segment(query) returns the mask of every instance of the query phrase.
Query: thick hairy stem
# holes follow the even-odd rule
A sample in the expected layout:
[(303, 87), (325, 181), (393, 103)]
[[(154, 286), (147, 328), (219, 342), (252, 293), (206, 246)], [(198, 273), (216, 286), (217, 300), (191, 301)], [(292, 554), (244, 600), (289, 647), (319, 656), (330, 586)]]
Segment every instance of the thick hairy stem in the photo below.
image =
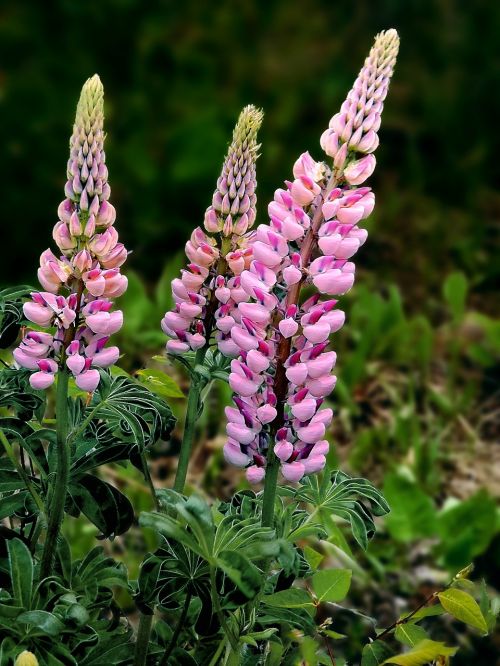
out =
[(274, 453), (271, 445), (268, 450), (266, 472), (264, 487), (261, 523), (263, 527), (273, 527), (276, 492), (277, 490), (277, 482), (279, 470), (279, 460)]
[(153, 619), (153, 614), (146, 615), (141, 613), (140, 617), (135, 648), (133, 666), (145, 666), (149, 647), (149, 641)]
[(54, 483), (53, 483), (48, 514), (48, 520), (46, 536), (43, 548), (40, 570), (40, 580), (50, 576), (60, 530), (63, 519), (69, 478), (70, 452), (67, 444), (68, 428), (68, 407), (67, 403), (69, 375), (66, 369), (63, 367), (59, 369), (56, 398), (56, 415), (57, 419), (56, 430), (56, 456), (57, 464)]
[(69, 478), (70, 460), (70, 446), (68, 436), (68, 390), (69, 374), (65, 363), (66, 359), (65, 351), (74, 338), (79, 324), (84, 286), (83, 280), (78, 280), (76, 287), (77, 299), (76, 316), (73, 325), (68, 328), (64, 334), (63, 345), (59, 367), (56, 396), (56, 456), (57, 464), (54, 484), (51, 489), (50, 504), (48, 512), (47, 531), (42, 553), (40, 572), (40, 578), (43, 579), (50, 575), (60, 530), (63, 519)]
[(189, 608), (190, 603), (192, 596), (191, 592), (188, 592), (184, 603), (183, 609), (176, 626), (171, 639), (167, 648), (158, 666), (168, 666), (168, 661), (171, 654), (173, 650), (176, 646), (178, 638), (185, 622)]
[[(183, 493), (186, 479), (190, 456), (191, 455), (199, 409), (200, 398), (202, 387), (198, 379), (190, 387), (183, 436), (173, 489), (179, 493)], [(196, 352), (194, 364), (196, 366), (203, 363), (208, 346), (205, 346)]]

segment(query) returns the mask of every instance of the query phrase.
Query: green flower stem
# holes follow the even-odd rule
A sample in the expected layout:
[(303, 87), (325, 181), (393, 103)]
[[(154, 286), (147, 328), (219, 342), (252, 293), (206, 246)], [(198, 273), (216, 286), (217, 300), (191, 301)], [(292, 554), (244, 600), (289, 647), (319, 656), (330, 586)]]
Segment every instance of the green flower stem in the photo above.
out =
[[(201, 392), (203, 388), (202, 382), (196, 377), (192, 383), (189, 391), (186, 415), (182, 442), (179, 457), (173, 489), (179, 493), (183, 493), (187, 474), (188, 466), (193, 444), (198, 416)], [(209, 345), (207, 345), (197, 351), (195, 356), (194, 367), (203, 363)]]
[(171, 654), (173, 650), (176, 646), (178, 638), (183, 627), (189, 610), (189, 607), (192, 596), (191, 592), (189, 591), (186, 596), (182, 612), (180, 616), (168, 646), (158, 666), (168, 666), (168, 661)]
[(224, 639), (220, 641), (219, 645), (211, 661), (210, 660), (209, 666), (216, 666), (221, 663), (219, 662), (220, 658), (223, 652), (226, 647), (227, 641), (227, 640), (224, 636)]
[(141, 613), (139, 623), (135, 648), (133, 666), (145, 666), (149, 647), (149, 641), (153, 619), (153, 614), (146, 615)]
[(50, 499), (50, 504), (48, 512), (48, 522), (46, 536), (42, 553), (40, 572), (40, 580), (50, 576), (60, 530), (63, 519), (69, 478), (70, 457), (68, 443), (68, 407), (67, 403), (69, 375), (65, 367), (61, 367), (58, 373), (58, 377), (56, 397), (56, 415), (57, 419), (56, 434), (56, 454), (57, 464), (55, 478)]
[(268, 451), (266, 471), (264, 486), (261, 523), (263, 527), (273, 527), (274, 518), (275, 502), (277, 487), (277, 482), (279, 470), (279, 460), (273, 451), (272, 447), (270, 446)]

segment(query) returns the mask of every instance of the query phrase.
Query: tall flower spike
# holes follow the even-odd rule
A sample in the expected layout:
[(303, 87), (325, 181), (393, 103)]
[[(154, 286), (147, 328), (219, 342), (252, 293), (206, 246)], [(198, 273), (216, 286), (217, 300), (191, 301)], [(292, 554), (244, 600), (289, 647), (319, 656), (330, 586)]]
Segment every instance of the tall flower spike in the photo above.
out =
[[(322, 407), (324, 400), (335, 386), (336, 378), (332, 373), (336, 360), (336, 352), (328, 350), (329, 336), (342, 328), (345, 313), (336, 309), (337, 299), (320, 297), (342, 295), (353, 286), (355, 265), (350, 259), (367, 238), (367, 232), (357, 225), (372, 212), (375, 200), (369, 187), (359, 187), (371, 174), (375, 165), (374, 151), (377, 146), (381, 112), (396, 58), (399, 40), (395, 30), (378, 34), (368, 58), (339, 113), (332, 118), (329, 129), (322, 135), (321, 145), (333, 161), (332, 167), (315, 161), (307, 152), (300, 156), (293, 168), (294, 181), (286, 183), (286, 189), (278, 189), (269, 207), (270, 224), (258, 226), (251, 243), (252, 259), (249, 268), (241, 273), (240, 284), (247, 297), (241, 297), (229, 334), (239, 356), (232, 361), (229, 382), (235, 394), (235, 406), (226, 409), (228, 440), (223, 450), (228, 462), (247, 468), (247, 477), (252, 482), (262, 481), (268, 465), (280, 464), (283, 477), (297, 482), (303, 475), (318, 472), (323, 468), (328, 447), (325, 435), (333, 416), (332, 409)], [(300, 298), (302, 286), (310, 283), (317, 291), (303, 303)]]
[(255, 165), (259, 146), (257, 142), (257, 134), (263, 119), (263, 112), (250, 104), (243, 109), (233, 132), (233, 138), (223, 165), (222, 172), (217, 182), (217, 188), (213, 196), (212, 204), (207, 210), (205, 217), (205, 227), (210, 234), (220, 232), (225, 238), (233, 235), (242, 236), (253, 225), (256, 215), (256, 172)]
[(119, 355), (118, 347), (105, 347), (110, 335), (119, 329), (123, 320), (121, 311), (111, 312), (113, 299), (126, 291), (127, 280), (119, 271), (126, 258), (127, 252), (113, 226), (116, 216), (115, 208), (109, 203), (110, 190), (105, 162), (103, 120), (103, 86), (98, 76), (94, 75), (84, 84), (78, 104), (70, 144), (70, 155), (67, 167), (66, 198), (58, 208), (59, 220), (53, 229), (53, 237), (61, 253), (58, 257), (49, 249), (42, 253), (37, 277), (45, 291), (32, 293), (32, 300), (24, 305), (25, 316), (38, 326), (49, 328), (50, 332), (31, 331), (27, 333), (14, 353), (14, 358), (19, 365), (34, 371), (30, 378), (31, 385), (41, 390), (51, 385), (59, 368), (65, 363), (74, 376), (77, 384), (83, 390), (94, 391), (99, 382), (98, 368), (107, 367), (115, 363)]
[(222, 351), (237, 353), (237, 349), (224, 331), (224, 323), (229, 324), (236, 304), (241, 297), (248, 298), (241, 288), (239, 274), (250, 265), (251, 253), (248, 247), (248, 229), (253, 225), (256, 215), (256, 188), (255, 165), (258, 154), (257, 134), (264, 114), (253, 106), (247, 106), (242, 111), (238, 119), (212, 202), (205, 214), (205, 231), (197, 227), (186, 244), (186, 254), (190, 262), (179, 278), (172, 280), (172, 290), (175, 306), (162, 320), (162, 331), (173, 339), (167, 341), (167, 351), (177, 354), (200, 349), (208, 345), (213, 328), (217, 325), (217, 340)]

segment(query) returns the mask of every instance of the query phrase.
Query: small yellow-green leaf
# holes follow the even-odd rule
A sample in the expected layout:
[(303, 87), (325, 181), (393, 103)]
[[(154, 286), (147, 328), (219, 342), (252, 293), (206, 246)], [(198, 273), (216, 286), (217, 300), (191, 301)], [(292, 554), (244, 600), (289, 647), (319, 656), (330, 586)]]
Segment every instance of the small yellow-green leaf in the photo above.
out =
[(348, 637), (344, 634), (342, 634), (330, 629), (320, 629), (320, 633), (331, 638), (335, 640), (340, 640)]
[(395, 638), (402, 643), (410, 647), (414, 647), (423, 640), (427, 639), (427, 634), (423, 628), (415, 624), (407, 623), (398, 625), (395, 631)]
[(399, 666), (423, 666), (436, 659), (441, 656), (445, 657), (454, 655), (458, 648), (448, 647), (443, 643), (427, 639), (420, 642), (408, 652), (390, 657), (383, 662), (383, 664), (396, 664)]
[(154, 393), (165, 398), (184, 398), (184, 395), (177, 383), (167, 374), (159, 370), (148, 368), (144, 369), (138, 370), (136, 374), (141, 382)]
[(323, 555), (307, 545), (304, 550), (304, 554), (307, 561), (312, 570), (316, 570), (319, 565), (324, 558), (324, 555)]
[(466, 592), (455, 588), (450, 588), (438, 594), (441, 604), (447, 612), (457, 619), (478, 629), (484, 633), (488, 632), (487, 624), (485, 619), (478, 604), (473, 597)]
[(347, 569), (331, 569), (319, 571), (312, 576), (312, 587), (320, 602), (337, 602), (344, 599), (349, 589), (352, 575), (352, 571)]

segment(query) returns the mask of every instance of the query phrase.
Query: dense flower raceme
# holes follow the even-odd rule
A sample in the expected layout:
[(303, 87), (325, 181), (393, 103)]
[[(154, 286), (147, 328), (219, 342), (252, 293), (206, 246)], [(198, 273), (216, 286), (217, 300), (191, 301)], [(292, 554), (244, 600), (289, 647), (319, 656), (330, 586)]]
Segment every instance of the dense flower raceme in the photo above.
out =
[[(336, 378), (332, 373), (336, 360), (336, 353), (328, 349), (329, 336), (342, 328), (345, 313), (336, 308), (336, 297), (348, 291), (353, 286), (355, 265), (350, 259), (365, 241), (368, 233), (358, 225), (374, 208), (374, 196), (370, 189), (362, 185), (373, 171), (382, 109), (395, 62), (399, 40), (395, 30), (378, 34), (374, 45), (340, 112), (333, 117), (321, 140), (322, 147), (333, 160), (332, 168), (305, 153), (296, 162), (293, 170), (294, 180), (277, 190), (269, 208), (270, 223), (258, 226), (251, 240), (251, 265), (240, 272), (237, 294), (233, 297), (238, 306), (217, 320), (217, 326), (229, 337), (224, 352), (237, 356), (231, 363), (230, 385), (234, 392), (234, 407), (226, 408), (228, 440), (223, 450), (228, 462), (247, 468), (247, 477), (253, 483), (263, 479), (271, 450), (280, 461), (282, 474), (287, 480), (298, 481), (304, 475), (320, 471), (324, 466), (328, 445), (325, 434), (334, 414), (322, 404), (335, 385)], [(302, 285), (312, 285), (317, 291), (302, 304), (299, 298)]]
[(121, 327), (123, 319), (121, 311), (112, 311), (112, 299), (124, 293), (127, 287), (127, 278), (120, 273), (120, 266), (126, 261), (127, 253), (113, 225), (116, 217), (115, 209), (109, 202), (110, 190), (103, 146), (103, 88), (99, 78), (96, 74), (84, 84), (78, 105), (73, 132), (70, 142), (70, 154), (67, 169), (66, 197), (58, 208), (59, 220), (53, 229), (53, 237), (60, 251), (59, 257), (50, 250), (42, 252), (38, 277), (44, 291), (32, 293), (32, 300), (24, 304), (24, 313), (27, 319), (48, 332), (34, 330), (27, 332), (19, 346), (14, 352), (14, 358), (19, 365), (33, 371), (29, 381), (34, 388), (43, 389), (51, 386), (61, 363), (65, 363), (82, 390), (94, 391), (100, 381), (98, 369), (110, 366), (118, 360), (119, 352), (117, 346), (105, 347), (109, 337)]
[[(172, 338), (167, 343), (167, 351), (176, 354), (205, 347), (212, 330), (214, 317), (221, 317), (220, 310), (229, 311), (235, 308), (241, 290), (239, 284), (241, 271), (249, 266), (251, 254), (248, 248), (248, 229), (254, 224), (256, 213), (256, 193), (255, 163), (258, 155), (257, 133), (262, 121), (262, 112), (251, 105), (243, 109), (237, 122), (212, 202), (205, 215), (204, 230), (196, 228), (186, 246), (186, 253), (190, 262), (181, 273), (181, 277), (173, 280), (172, 289), (175, 308), (165, 314), (162, 323), (163, 332)], [(220, 344), (224, 349), (225, 335), (219, 330)]]

